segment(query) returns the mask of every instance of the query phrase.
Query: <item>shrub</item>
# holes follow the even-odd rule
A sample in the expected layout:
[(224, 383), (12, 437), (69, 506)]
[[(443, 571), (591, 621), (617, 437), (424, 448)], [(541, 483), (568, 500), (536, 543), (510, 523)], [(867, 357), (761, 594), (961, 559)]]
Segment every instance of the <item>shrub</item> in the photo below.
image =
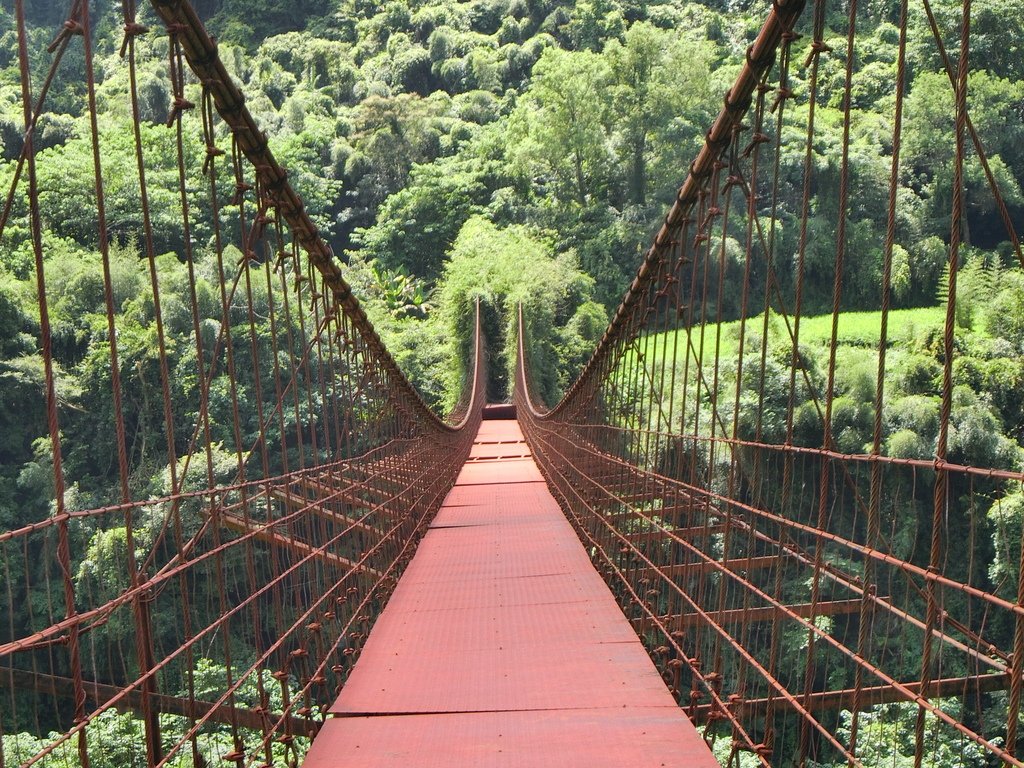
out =
[(1011, 270), (1002, 275), (1002, 288), (990, 302), (984, 314), (984, 327), (992, 335), (1005, 339), (1013, 344), (1018, 352), (1024, 353), (1024, 274), (1019, 270)]
[(910, 429), (902, 429), (890, 435), (885, 444), (885, 454), (894, 458), (917, 459), (928, 459), (932, 457), (934, 450), (934, 444), (925, 440), (922, 436)]
[(906, 356), (902, 366), (895, 371), (894, 377), (897, 390), (909, 395), (914, 394), (934, 394), (937, 390), (936, 381), (941, 373), (941, 368), (932, 358), (919, 354)]
[(994, 557), (989, 567), (989, 577), (997, 593), (1001, 596), (1012, 600), (1016, 598), (1019, 573), (1019, 564), (1022, 524), (1024, 517), (1024, 493), (1019, 491), (996, 501), (988, 511), (987, 516), (992, 527), (992, 537)]
[(913, 395), (895, 399), (887, 409), (886, 418), (891, 431), (910, 430), (933, 441), (937, 433), (939, 424), (939, 398), (934, 396)]

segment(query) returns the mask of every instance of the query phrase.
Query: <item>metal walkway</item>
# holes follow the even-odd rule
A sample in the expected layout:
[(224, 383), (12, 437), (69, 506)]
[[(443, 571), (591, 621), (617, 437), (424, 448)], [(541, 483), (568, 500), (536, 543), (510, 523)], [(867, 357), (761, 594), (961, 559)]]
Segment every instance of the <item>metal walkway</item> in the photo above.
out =
[(580, 767), (669, 766), (696, 768), (719, 765), (700, 736), (675, 702), (542, 479), (515, 420), (483, 421), (466, 465), (373, 630), (350, 677), (304, 763), (305, 768), (401, 766), (535, 766)]

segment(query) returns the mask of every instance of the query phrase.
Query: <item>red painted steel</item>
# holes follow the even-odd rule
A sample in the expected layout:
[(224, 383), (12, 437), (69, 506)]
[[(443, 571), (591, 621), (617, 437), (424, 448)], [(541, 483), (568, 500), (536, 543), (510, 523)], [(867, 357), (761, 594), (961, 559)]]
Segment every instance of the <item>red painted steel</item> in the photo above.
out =
[[(304, 763), (307, 768), (334, 766), (445, 765), (716, 766), (709, 749), (677, 704), (544, 483), (532, 459), (491, 459), (465, 467), (372, 631), (349, 678)], [(483, 422), (474, 446), (479, 454), (506, 441), (523, 439), (514, 421)]]
[(610, 624), (604, 621), (606, 613), (591, 600), (531, 603), (529, 616), (524, 618), (523, 604), (422, 611), (392, 612), (378, 621), (373, 630), (396, 637), (394, 648), (412, 647), (419, 644), (447, 646), (455, 650), (501, 649), (513, 636), (519, 642), (532, 645), (559, 639), (569, 641), (583, 636), (596, 643), (616, 643), (633, 642), (636, 634), (624, 623)]
[(460, 472), (456, 485), (475, 485), (488, 486), (505, 483), (542, 482), (543, 478), (533, 461), (527, 458), (507, 459), (485, 463), (467, 463)]
[(363, 768), (388, 768), (392, 766), (511, 768), (620, 768), (627, 766), (665, 766), (671, 768), (684, 768), (707, 765), (707, 746), (692, 733), (692, 727), (669, 708), (657, 707), (618, 710), (610, 717), (607, 710), (579, 709), (555, 711), (460, 713), (339, 718), (326, 722), (305, 764), (348, 766)]

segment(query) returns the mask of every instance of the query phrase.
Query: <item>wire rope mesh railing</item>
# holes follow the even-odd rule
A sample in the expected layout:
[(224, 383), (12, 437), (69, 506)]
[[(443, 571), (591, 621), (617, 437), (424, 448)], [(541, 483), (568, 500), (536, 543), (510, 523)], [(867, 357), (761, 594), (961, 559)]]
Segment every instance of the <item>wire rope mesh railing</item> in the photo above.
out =
[[(0, 764), (109, 764), (111, 759), (156, 765), (296, 764), (350, 670), (371, 625), (468, 455), (480, 416), (483, 382), (479, 331), (461, 402), (445, 420), (434, 415), (403, 376), (349, 290), (338, 265), (274, 155), (195, 13), (187, 2), (153, 2), (160, 31), (142, 26), (134, 0), (122, 2), (124, 36), (117, 76), (123, 84), (122, 124), (108, 125), (99, 119), (89, 0), (73, 0), (42, 72), (30, 47), (23, 0), (15, 2), (24, 140), (5, 193), (0, 235), (25, 242), (38, 286), (39, 412), (24, 415), (44, 426), (30, 480), (46, 491), (48, 503), (21, 511), (0, 533), (0, 574), (6, 610), (0, 633)], [(41, 187), (35, 142), (54, 77), (77, 77), (89, 107), (85, 127), (91, 146), (93, 249), (72, 284), (56, 269), (43, 233), (40, 196), (60, 191)], [(171, 109), (165, 127), (143, 120), (135, 49), (140, 44), (165, 46)], [(89, 352), (56, 322), (77, 290), (101, 295), (104, 312), (81, 318)], [(134, 217), (127, 225), (108, 204), (109, 166), (130, 170)], [(89, 377), (108, 393), (104, 403), (87, 411), (73, 407), (75, 378)], [(161, 189), (177, 189), (172, 199), (152, 194), (146, 182), (162, 172)]]
[[(930, 1), (896, 3), (886, 76), (893, 85), (893, 117), (883, 126), (888, 157), (864, 158), (851, 105), (863, 72), (857, 24), (868, 4), (795, 1), (774, 3), (689, 174), (595, 354), (559, 403), (549, 410), (532, 396), (528, 318), (521, 318), (517, 403), (520, 422), (547, 479), (677, 697), (728, 765), (1021, 765), (1019, 731), (1024, 640), (1024, 583), (1021, 579), (1021, 449), (999, 432), (993, 409), (960, 383), (971, 371), (958, 312), (958, 276), (965, 271), (967, 173), (988, 199), (1009, 260), (1024, 267), (1015, 220), (971, 117), (972, 60), (970, 0), (956, 4), (956, 28), (941, 34)], [(896, 286), (910, 240), (901, 185), (910, 171), (901, 156), (909, 45), (928, 49), (939, 69), (947, 121), (939, 130), (950, 151), (941, 307), (912, 311), (895, 309)], [(882, 242), (867, 242), (858, 228), (871, 213), (884, 222)], [(851, 253), (874, 248), (877, 274), (852, 267)], [(826, 30), (826, 13), (846, 15), (842, 34)], [(908, 39), (910, 10), (923, 14), (918, 39)]]

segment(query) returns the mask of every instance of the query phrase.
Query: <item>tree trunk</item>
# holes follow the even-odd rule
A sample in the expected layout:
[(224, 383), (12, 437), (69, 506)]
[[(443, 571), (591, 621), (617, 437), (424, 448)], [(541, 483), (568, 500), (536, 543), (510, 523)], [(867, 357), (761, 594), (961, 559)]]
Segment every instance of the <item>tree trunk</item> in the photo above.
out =
[(581, 152), (578, 147), (574, 152), (574, 163), (578, 201), (582, 207), (586, 204), (586, 185), (583, 173), (583, 161)]
[(633, 145), (633, 153), (630, 176), (631, 199), (634, 204), (641, 206), (646, 205), (646, 162), (645, 158), (646, 136), (642, 134)]

